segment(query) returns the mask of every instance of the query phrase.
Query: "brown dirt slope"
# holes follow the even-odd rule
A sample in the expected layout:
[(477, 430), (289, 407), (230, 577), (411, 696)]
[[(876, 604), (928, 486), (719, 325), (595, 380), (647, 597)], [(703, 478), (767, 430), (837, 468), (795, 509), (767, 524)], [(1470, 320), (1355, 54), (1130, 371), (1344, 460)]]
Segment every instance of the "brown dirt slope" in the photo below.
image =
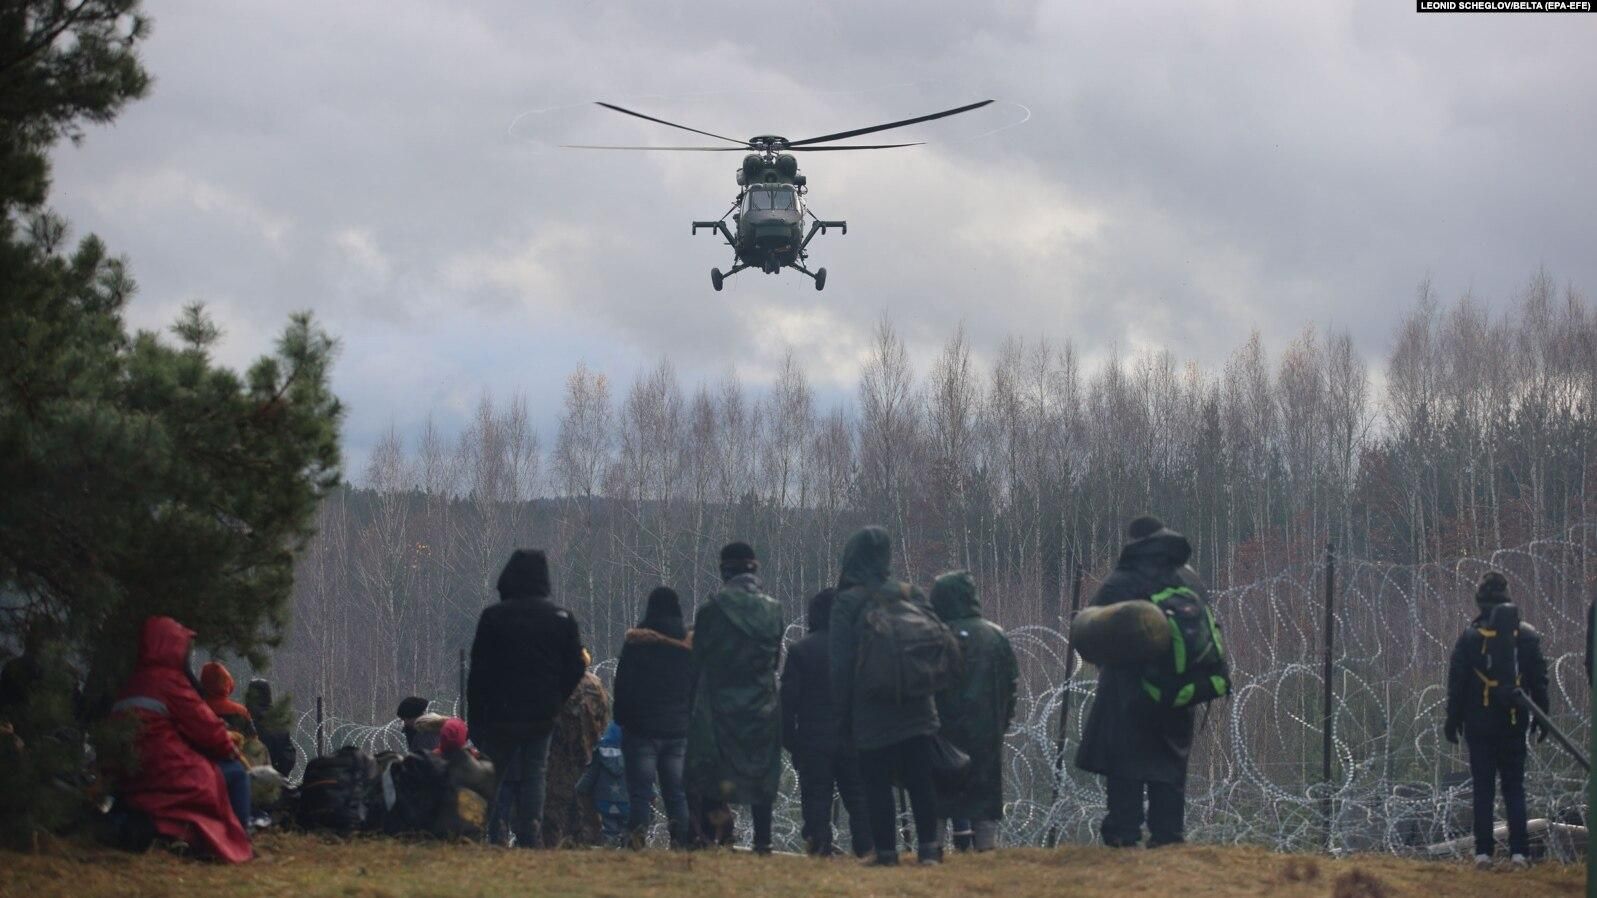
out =
[(184, 860), (165, 853), (131, 855), (58, 843), (35, 854), (0, 853), (0, 896), (22, 898), (125, 896), (144, 898), (255, 896), (367, 898), (505, 896), (549, 898), (584, 896), (623, 898), (750, 898), (754, 896), (989, 896), (1009, 898), (1090, 896), (1172, 898), (1247, 896), (1338, 898), (1577, 896), (1584, 890), (1584, 867), (1543, 864), (1526, 873), (1478, 872), (1460, 863), (1422, 862), (1375, 855), (1346, 860), (1275, 854), (1256, 848), (1189, 846), (1152, 852), (1070, 847), (1055, 851), (1027, 849), (952, 858), (941, 868), (862, 869), (854, 861), (817, 861), (791, 856), (761, 858), (739, 853), (509, 852), (478, 847), (410, 844), (375, 839), (341, 843), (307, 836), (273, 835), (258, 839), (259, 859), (233, 868)]

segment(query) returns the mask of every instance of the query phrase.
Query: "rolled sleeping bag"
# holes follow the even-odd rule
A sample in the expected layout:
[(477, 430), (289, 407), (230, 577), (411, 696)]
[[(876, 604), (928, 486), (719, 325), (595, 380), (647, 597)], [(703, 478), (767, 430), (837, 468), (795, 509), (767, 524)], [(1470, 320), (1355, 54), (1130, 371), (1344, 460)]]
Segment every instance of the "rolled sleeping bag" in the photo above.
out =
[(1085, 609), (1077, 614), (1072, 621), (1070, 631), (1070, 645), (1085, 661), (1099, 666), (1142, 664), (1159, 658), (1170, 650), (1170, 626), (1163, 612), (1151, 601), (1138, 599)]
[(258, 765), (248, 768), (251, 790), (251, 799), (252, 807), (258, 810), (268, 810), (275, 807), (281, 799), (284, 790), (288, 785), (286, 778), (274, 768), (268, 765)]

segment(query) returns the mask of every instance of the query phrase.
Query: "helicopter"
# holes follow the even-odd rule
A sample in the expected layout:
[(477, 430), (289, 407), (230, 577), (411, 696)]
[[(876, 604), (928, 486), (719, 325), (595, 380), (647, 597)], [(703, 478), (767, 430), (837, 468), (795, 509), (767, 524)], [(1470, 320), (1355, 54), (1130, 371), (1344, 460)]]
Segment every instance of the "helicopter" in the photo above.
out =
[[(741, 140), (682, 125), (601, 101), (597, 105), (613, 111), (655, 123), (728, 142), (734, 146), (650, 146), (562, 145), (572, 149), (655, 151), (724, 152), (748, 151), (735, 175), (739, 193), (726, 213), (716, 220), (693, 220), (692, 235), (704, 230), (720, 235), (734, 252), (734, 263), (726, 273), (712, 267), (710, 280), (715, 291), (722, 291), (725, 279), (752, 267), (772, 275), (788, 267), (810, 277), (817, 291), (825, 289), (827, 268), (810, 269), (805, 265), (811, 240), (834, 229), (846, 235), (846, 221), (819, 219), (804, 201), (808, 191), (807, 177), (799, 171), (794, 152), (871, 150), (918, 146), (920, 142), (836, 145), (835, 141), (947, 117), (981, 108), (995, 102), (989, 99), (950, 109), (899, 121), (795, 140), (776, 135), (760, 135)], [(810, 223), (807, 234), (804, 229), (806, 216)]]

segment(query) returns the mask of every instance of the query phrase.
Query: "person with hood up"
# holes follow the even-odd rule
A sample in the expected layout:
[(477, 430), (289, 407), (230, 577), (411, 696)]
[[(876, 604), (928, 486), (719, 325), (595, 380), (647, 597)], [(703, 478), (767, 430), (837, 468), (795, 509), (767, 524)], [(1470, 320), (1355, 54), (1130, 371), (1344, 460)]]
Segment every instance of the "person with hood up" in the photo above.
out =
[(248, 829), (253, 819), (253, 794), (250, 768), (269, 764), (269, 756), (264, 746), (255, 737), (255, 728), (249, 711), (231, 698), (235, 685), (234, 677), (220, 661), (212, 660), (202, 666), (199, 681), (200, 692), (207, 704), (228, 728), (230, 737), (238, 751), (238, 757), (221, 762), (220, 766), (227, 784), (231, 804), (241, 823)]
[(772, 813), (781, 778), (781, 730), (777, 678), (785, 626), (780, 605), (761, 591), (756, 553), (747, 543), (733, 542), (722, 548), (719, 567), (725, 586), (701, 605), (695, 619), (692, 654), (695, 683), (690, 718), (687, 755), (686, 789), (707, 801), (750, 806), (755, 853), (769, 854), (772, 846)]
[(614, 722), (620, 727), (621, 749), (629, 795), (628, 828), (633, 846), (641, 848), (650, 821), (654, 787), (658, 780), (673, 846), (684, 847), (690, 838), (689, 809), (684, 784), (684, 775), (692, 684), (692, 637), (686, 628), (677, 592), (662, 585), (649, 594), (645, 613), (638, 626), (626, 632), (614, 678)]
[(231, 698), (235, 687), (235, 681), (229, 670), (220, 661), (210, 660), (201, 667), (200, 678), (201, 693), (208, 705), (232, 731), (246, 737), (255, 734), (252, 716), (246, 707)]
[(837, 713), (844, 730), (843, 744), (857, 749), (875, 853), (872, 865), (887, 866), (898, 864), (896, 814), (892, 792), (895, 778), (909, 794), (915, 824), (918, 860), (924, 864), (939, 864), (942, 855), (933, 768), (935, 749), (933, 738), (940, 726), (933, 695), (896, 702), (875, 699), (856, 690), (855, 671), (863, 615), (880, 594), (906, 594), (910, 602), (930, 608), (920, 589), (891, 578), (892, 539), (884, 529), (872, 525), (852, 535), (843, 552), (838, 590), (832, 609), (829, 637), (831, 685)]
[(783, 746), (789, 751), (799, 782), (803, 822), (802, 834), (808, 854), (827, 857), (835, 853), (831, 815), (834, 794), (839, 794), (848, 813), (852, 850), (856, 857), (868, 857), (874, 849), (856, 753), (842, 742), (842, 730), (831, 689), (829, 630), (835, 590), (828, 588), (812, 597), (807, 608), (808, 634), (789, 647), (781, 678), (780, 699), (783, 723)]
[(244, 705), (254, 722), (257, 735), (266, 750), (272, 767), (284, 777), (290, 776), (297, 763), (298, 754), (288, 727), (278, 723), (275, 718), (280, 716), (286, 719), (290, 713), (287, 709), (275, 710), (271, 684), (267, 679), (255, 678), (246, 685)]
[(936, 703), (943, 736), (973, 759), (967, 778), (958, 792), (938, 791), (938, 813), (953, 820), (954, 843), (957, 850), (994, 850), (1003, 809), (1002, 779), (1004, 738), (1015, 712), (1019, 670), (1013, 649), (1003, 629), (983, 618), (972, 574), (966, 570), (939, 575), (930, 593), (933, 609), (958, 637), (964, 669), (958, 686), (937, 694)]
[[(1141, 687), (1142, 667), (1137, 665), (1102, 666), (1076, 758), (1078, 768), (1105, 776), (1107, 812), (1099, 831), (1106, 846), (1130, 847), (1141, 843), (1144, 819), (1148, 826), (1150, 848), (1184, 841), (1185, 788), (1195, 719), (1192, 707), (1165, 708), (1146, 698)], [(1150, 601), (1153, 594), (1169, 587), (1185, 587), (1207, 600), (1206, 586), (1187, 562), (1193, 552), (1187, 539), (1153, 516), (1135, 518), (1128, 526), (1128, 543), (1123, 547), (1114, 570), (1091, 599), (1091, 606), (1105, 606), (1125, 601)]]
[[(543, 819), (543, 835), (546, 846), (552, 848), (597, 845), (602, 837), (601, 821), (592, 801), (578, 791), (577, 784), (589, 765), (595, 748), (605, 729), (610, 715), (610, 701), (600, 680), (592, 671), (587, 671), (555, 720), (548, 763), (546, 804)], [(591, 654), (584, 648), (583, 657), (585, 665), (591, 665)]]
[[(467, 688), (468, 723), (477, 743), (493, 762), (496, 774), (495, 805), (509, 801), (511, 826), (518, 848), (541, 847), (541, 824), (545, 800), (546, 768), (554, 720), (586, 672), (578, 624), (571, 613), (551, 602), (548, 563), (542, 551), (519, 549), (514, 552), (496, 581), (500, 601), (482, 610), (472, 646)], [(502, 796), (499, 787), (506, 779), (518, 785), (509, 797)]]
[(612, 720), (597, 746), (587, 769), (577, 784), (577, 791), (591, 801), (600, 815), (604, 844), (619, 848), (625, 836), (630, 814), (629, 789), (622, 746), (624, 737), (622, 728)]
[(143, 623), (136, 666), (113, 706), (113, 715), (133, 717), (138, 727), (134, 745), (136, 768), (118, 784), (118, 796), (130, 807), (150, 817), (158, 836), (189, 844), (201, 844), (220, 859), (232, 863), (246, 862), (253, 855), (248, 834), (230, 805), (227, 785), (219, 764), (237, 758), (237, 749), (224, 723), (199, 694), (189, 671), (189, 655), (195, 633), (169, 617), (151, 617)]
[(1541, 740), (1548, 736), (1541, 723), (1511, 698), (1511, 684), (1499, 683), (1491, 668), (1505, 650), (1512, 655), (1517, 669), (1518, 687), (1544, 711), (1550, 711), (1547, 666), (1539, 634), (1528, 624), (1520, 622), (1515, 633), (1498, 633), (1492, 622), (1493, 610), (1510, 602), (1505, 575), (1495, 571), (1485, 575), (1474, 596), (1480, 612), (1458, 638), (1450, 659), (1444, 737), (1456, 745), (1462, 732), (1468, 749), (1473, 801), (1473, 827), (1477, 866), (1490, 867), (1495, 848), (1494, 827), (1495, 786), (1500, 779), (1508, 827), (1511, 862), (1517, 868), (1528, 866), (1529, 840), (1524, 776), (1527, 757), (1527, 730), (1538, 733)]

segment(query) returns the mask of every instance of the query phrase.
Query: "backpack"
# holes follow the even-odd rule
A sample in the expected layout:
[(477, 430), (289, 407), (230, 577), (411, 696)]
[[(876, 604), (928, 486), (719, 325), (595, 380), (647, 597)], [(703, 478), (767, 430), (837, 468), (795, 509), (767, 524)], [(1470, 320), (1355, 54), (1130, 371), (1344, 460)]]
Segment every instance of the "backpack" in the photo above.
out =
[(379, 784), (377, 763), (370, 754), (355, 746), (345, 746), (331, 755), (313, 759), (308, 762), (299, 792), (297, 819), (300, 826), (307, 829), (325, 829), (346, 834), (365, 828), (373, 816), (370, 806)]
[(898, 704), (932, 695), (957, 684), (963, 671), (958, 639), (929, 608), (911, 601), (908, 584), (884, 583), (870, 599), (862, 616), (856, 660), (856, 686), (867, 699)]
[(1164, 613), (1171, 631), (1170, 654), (1146, 667), (1141, 682), (1143, 693), (1155, 703), (1166, 708), (1184, 708), (1206, 703), (1229, 694), (1231, 687), (1228, 665), (1218, 624), (1209, 605), (1199, 593), (1182, 584), (1157, 591), (1148, 598)]
[(1507, 708), (1511, 722), (1517, 724), (1518, 703), (1516, 697), (1521, 678), (1517, 662), (1517, 644), (1520, 633), (1520, 617), (1517, 607), (1510, 603), (1502, 603), (1492, 608), (1484, 622), (1474, 628), (1480, 639), (1481, 649), (1469, 659), (1473, 672), (1482, 684), (1482, 705), (1489, 708), (1495, 706)]
[(440, 813), (446, 802), (453, 798), (447, 763), (440, 757), (429, 752), (412, 752), (391, 765), (384, 774), (384, 795), (393, 795), (384, 820), (384, 831), (390, 835), (433, 833)]

